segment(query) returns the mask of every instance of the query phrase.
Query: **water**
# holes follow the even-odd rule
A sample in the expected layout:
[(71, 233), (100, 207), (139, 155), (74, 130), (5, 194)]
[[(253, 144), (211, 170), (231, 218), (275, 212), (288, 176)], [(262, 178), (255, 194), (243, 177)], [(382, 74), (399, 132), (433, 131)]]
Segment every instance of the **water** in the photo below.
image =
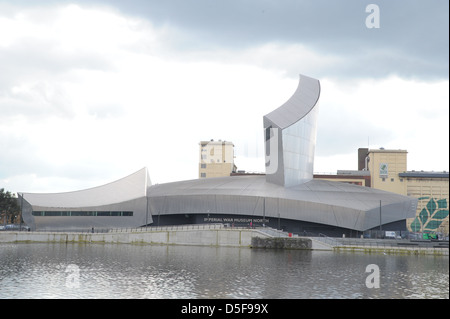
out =
[[(374, 254), (309, 251), (289, 251), (181, 246), (52, 244), (0, 244), (0, 298), (274, 298), (333, 298), (449, 298), (449, 258), (440, 256), (409, 256)], [(367, 288), (366, 279), (376, 273), (366, 272), (366, 266), (375, 264), (379, 269), (379, 288)]]

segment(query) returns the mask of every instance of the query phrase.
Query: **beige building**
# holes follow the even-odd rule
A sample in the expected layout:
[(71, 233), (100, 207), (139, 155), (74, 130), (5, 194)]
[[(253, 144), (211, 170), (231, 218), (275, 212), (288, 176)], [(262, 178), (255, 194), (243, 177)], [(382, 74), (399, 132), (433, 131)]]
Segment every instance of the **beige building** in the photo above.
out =
[(449, 172), (421, 172), (407, 170), (407, 150), (402, 150), (376, 149), (360, 148), (358, 151), (358, 170), (352, 171), (339, 171), (334, 175), (323, 175), (315, 174), (313, 178), (338, 181), (366, 186), (400, 194), (414, 197), (418, 199), (418, 204), (415, 218), (407, 220), (407, 229), (416, 232), (437, 232), (445, 235), (449, 235)]
[(361, 169), (362, 157), (365, 153), (364, 166), (370, 171), (371, 179), (371, 187), (400, 194), (414, 197), (418, 199), (418, 205), (415, 218), (407, 220), (407, 226), (408, 230), (416, 232), (436, 232), (448, 235), (449, 231), (449, 212), (448, 208), (449, 198), (449, 172), (419, 172), (407, 170), (407, 150), (387, 150), (382, 148), (377, 150), (359, 149), (358, 153), (359, 161), (359, 169)]
[(369, 187), (371, 186), (371, 181), (370, 172), (366, 170), (354, 171), (356, 170), (338, 170), (336, 174), (314, 174), (314, 179), (320, 179), (340, 182)]
[(405, 180), (407, 187), (407, 195), (418, 198), (417, 217), (406, 221), (409, 230), (419, 232), (436, 232), (444, 234), (449, 234), (449, 176), (448, 172), (424, 172), (408, 171), (410, 172), (400, 173), (399, 176)]
[(218, 140), (218, 141), (211, 140), (209, 141), (202, 141), (199, 143), (200, 147), (199, 152), (199, 178), (206, 178), (228, 176), (237, 169), (234, 163), (234, 144), (231, 142)]
[(368, 160), (367, 168), (370, 172), (371, 178), (371, 187), (404, 195), (407, 195), (407, 187), (404, 178), (399, 177), (399, 174), (407, 171), (407, 150), (387, 150), (382, 148), (376, 150), (372, 149), (367, 152)]

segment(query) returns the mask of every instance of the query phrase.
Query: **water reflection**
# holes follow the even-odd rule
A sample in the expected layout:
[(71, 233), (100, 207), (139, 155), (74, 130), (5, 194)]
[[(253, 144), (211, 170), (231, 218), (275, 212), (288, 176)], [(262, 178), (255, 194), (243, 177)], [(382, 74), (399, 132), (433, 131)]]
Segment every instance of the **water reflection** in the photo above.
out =
[[(0, 298), (449, 298), (449, 280), (448, 257), (416, 256), (399, 256), (376, 254), (339, 253), (311, 251), (284, 251), (225, 248), (170, 246), (129, 245), (33, 244), (2, 244), (0, 248)], [(380, 270), (380, 288), (367, 288), (365, 282), (368, 275), (365, 268), (369, 264), (376, 264)], [(78, 276), (77, 286), (67, 282), (71, 275)], [(77, 273), (71, 274), (69, 269), (79, 269)], [(76, 268), (68, 268), (72, 264)]]

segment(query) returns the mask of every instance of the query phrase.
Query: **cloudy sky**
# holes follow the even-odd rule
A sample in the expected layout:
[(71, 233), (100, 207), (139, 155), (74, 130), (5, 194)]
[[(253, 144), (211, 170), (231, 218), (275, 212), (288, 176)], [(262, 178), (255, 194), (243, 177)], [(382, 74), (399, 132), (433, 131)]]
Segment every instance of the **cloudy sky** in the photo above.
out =
[[(0, 187), (15, 192), (52, 192), (76, 190), (108, 183), (147, 166), (153, 183), (160, 183), (197, 178), (199, 140), (221, 139), (234, 142), (237, 169), (264, 171), (262, 116), (286, 102), (297, 88), (299, 73), (321, 80), (321, 92), (315, 165), (315, 172), (335, 172), (339, 169), (357, 169), (357, 151), (358, 147), (404, 149), (408, 151), (408, 170), (449, 170), (449, 4), (448, 0), (347, 0), (343, 1), (317, 0), (220, 0), (50, 1), (0, 0)], [(379, 7), (379, 28), (367, 28), (375, 22), (375, 12), (365, 10), (370, 3)]]

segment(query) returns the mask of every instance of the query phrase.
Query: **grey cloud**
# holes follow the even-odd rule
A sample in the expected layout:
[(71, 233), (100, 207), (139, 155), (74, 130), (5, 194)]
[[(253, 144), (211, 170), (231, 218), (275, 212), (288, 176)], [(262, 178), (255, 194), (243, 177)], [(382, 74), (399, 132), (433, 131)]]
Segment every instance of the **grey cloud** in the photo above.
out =
[(343, 108), (326, 109), (321, 105), (320, 112), (320, 119), (318, 123), (318, 127), (316, 153), (317, 156), (326, 156), (348, 154), (354, 152), (359, 148), (367, 146), (368, 140), (373, 144), (382, 144), (393, 139), (394, 132), (387, 130), (381, 126), (377, 126), (364, 118), (359, 114), (353, 114)]
[[(36, 177), (58, 177), (63, 176), (70, 179), (77, 180), (83, 180), (88, 182), (93, 179), (106, 179), (110, 172), (119, 170), (114, 162), (104, 161), (104, 156), (112, 156), (112, 154), (103, 154), (103, 156), (89, 156), (89, 154), (76, 160), (71, 159), (73, 154), (65, 153), (60, 153), (60, 159), (53, 157), (51, 161), (45, 156), (49, 155), (42, 152), (41, 145), (35, 144), (29, 139), (22, 137), (20, 132), (3, 132), (0, 142), (0, 149), (2, 152), (0, 158), (0, 177), (9, 177), (23, 175), (40, 174)], [(56, 149), (60, 147), (56, 141), (52, 140), (45, 140), (46, 146), (50, 145)], [(59, 135), (65, 132), (55, 132), (54, 135)], [(128, 172), (121, 172), (125, 174)]]
[(99, 104), (95, 105), (92, 105), (88, 106), (88, 113), (93, 116), (94, 116), (98, 119), (116, 118), (122, 116), (125, 112), (122, 106), (118, 104), (110, 105), (112, 104)]
[(89, 52), (88, 48), (85, 52), (62, 52), (57, 48), (56, 43), (49, 41), (30, 39), (22, 39), (13, 45), (6, 47), (0, 48), (0, 61), (7, 61), (9, 62), (0, 64), (0, 87), (4, 87), (5, 83), (13, 83), (19, 79), (21, 80), (38, 79), (48, 75), (53, 76), (66, 73), (70, 70), (77, 69), (106, 70), (112, 68), (113, 64), (102, 56), (94, 52)]
[(46, 117), (50, 115), (53, 115), (64, 118), (69, 118), (74, 116), (75, 112), (69, 98), (65, 96), (64, 89), (57, 83), (49, 83), (45, 81), (40, 81), (23, 91), (14, 92), (14, 88), (5, 88), (0, 91), (0, 108), (2, 111), (2, 119), (0, 122), (8, 121), (9, 117), (21, 114), (34, 119), (35, 121)]
[[(109, 1), (126, 13), (143, 16), (157, 23), (174, 25), (191, 35), (192, 50), (205, 47), (214, 48), (226, 46), (237, 50), (270, 42), (293, 43), (302, 43), (321, 53), (329, 53), (342, 56), (345, 65), (323, 72), (327, 75), (339, 75), (343, 77), (350, 77), (354, 74), (359, 77), (382, 77), (392, 72), (404, 77), (416, 77), (448, 78), (448, 43), (449, 4), (447, 0), (436, 0), (432, 2), (421, 0), (382, 0), (372, 1), (380, 7), (380, 29), (368, 29), (364, 23), (369, 14), (364, 11), (369, 3), (358, 0), (336, 1), (323, 0), (247, 1), (213, 1), (201, 0), (195, 1), (173, 0), (171, 1)], [(183, 42), (184, 49), (187, 42), (185, 38)]]
[[(2, 112), (2, 118), (0, 122), (7, 120), (9, 116), (24, 114), (38, 118), (53, 115), (60, 117), (69, 118), (74, 116), (75, 111), (70, 99), (66, 95), (61, 78), (65, 81), (79, 81), (76, 77), (69, 73), (74, 70), (114, 70), (113, 62), (95, 52), (91, 52), (87, 49), (83, 52), (61, 52), (57, 47), (57, 43), (49, 41), (32, 39), (19, 39), (15, 44), (0, 48), (0, 60), (5, 62), (0, 64), (0, 108)], [(21, 86), (26, 84), (25, 89)]]
[[(288, 44), (303, 44), (320, 54), (333, 54), (342, 58), (342, 63), (330, 68), (319, 70), (320, 75), (346, 78), (357, 77), (383, 77), (394, 73), (405, 78), (418, 77), (425, 79), (437, 79), (448, 78), (449, 35), (448, 31), (449, 19), (449, 4), (447, 0), (382, 0), (370, 1), (350, 0), (340, 1), (318, 0), (285, 0), (281, 1), (255, 0), (242, 1), (238, 0), (219, 1), (201, 0), (169, 0), (165, 1), (151, 0), (122, 1), (118, 0), (78, 0), (77, 3), (90, 5), (94, 3), (114, 7), (126, 14), (138, 16), (149, 20), (157, 26), (169, 25), (182, 30), (183, 38), (170, 41), (174, 51), (194, 51), (228, 49), (237, 51), (274, 42)], [(376, 3), (380, 9), (380, 29), (368, 29), (364, 23), (368, 15), (365, 10), (366, 6), (371, 3)], [(39, 3), (59, 4), (64, 1), (47, 0)], [(33, 4), (33, 1), (22, 0), (17, 3)], [(288, 71), (296, 65), (289, 65), (282, 71)]]
[(36, 145), (34, 145), (29, 141), (14, 134), (7, 134), (4, 131), (0, 140), (0, 149), (2, 153), (0, 157), (0, 177), (7, 176), (12, 176), (31, 173), (44, 168), (48, 168), (48, 165), (35, 156), (30, 156), (27, 154), (36, 154)]

